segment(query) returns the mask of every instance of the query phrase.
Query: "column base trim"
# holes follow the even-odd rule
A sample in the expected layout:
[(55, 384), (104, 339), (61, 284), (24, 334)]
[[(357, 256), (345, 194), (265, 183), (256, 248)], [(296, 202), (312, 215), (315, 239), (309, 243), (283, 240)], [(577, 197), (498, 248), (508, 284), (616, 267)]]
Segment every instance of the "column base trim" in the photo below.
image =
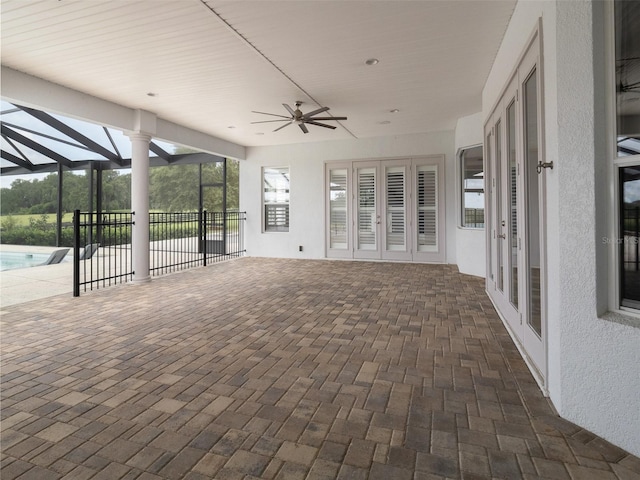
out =
[(142, 277), (134, 277), (131, 283), (134, 285), (141, 284), (150, 283), (151, 281), (151, 277), (149, 274), (148, 276)]

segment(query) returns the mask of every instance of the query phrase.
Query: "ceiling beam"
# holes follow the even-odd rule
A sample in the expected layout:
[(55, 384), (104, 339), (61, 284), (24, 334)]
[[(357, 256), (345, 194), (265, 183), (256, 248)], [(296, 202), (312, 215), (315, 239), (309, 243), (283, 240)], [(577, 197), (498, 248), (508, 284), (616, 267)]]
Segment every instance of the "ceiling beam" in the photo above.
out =
[(0, 157), (18, 166), (26, 169), (33, 173), (34, 165), (11, 153), (1, 149), (0, 153)]
[[(220, 163), (224, 161), (224, 157), (220, 157), (216, 155), (199, 152), (174, 155), (171, 156), (170, 165), (186, 165), (214, 163)], [(118, 164), (107, 161), (81, 160), (72, 161), (69, 169), (74, 170), (88, 169), (93, 165), (99, 164), (100, 170), (118, 170), (131, 168), (131, 159), (125, 158)], [(52, 173), (57, 171), (57, 163), (47, 163), (49, 164), (23, 165), (12, 167), (4, 167), (0, 168), (1, 175), (13, 175), (48, 172)], [(156, 167), (167, 166), (167, 162), (163, 159), (159, 157), (150, 157), (150, 167)], [(2, 157), (5, 158), (5, 152), (3, 150)], [(13, 162), (11, 158), (6, 158), (9, 161)], [(7, 155), (12, 155), (7, 151)]]
[(106, 148), (67, 125), (46, 112), (19, 105), (15, 105), (21, 108), (25, 112), (80, 143), (92, 151), (111, 161), (118, 163), (121, 159), (120, 157)]
[(202, 152), (198, 152), (196, 153), (192, 153), (176, 154), (172, 155), (170, 162), (172, 164), (195, 164), (200, 163), (204, 164), (209, 163), (221, 163), (226, 159), (220, 156)]
[(149, 149), (159, 157), (166, 161), (168, 163), (172, 162), (171, 161), (171, 154), (170, 154), (155, 143), (152, 140), (150, 143)]
[(1, 134), (10, 138), (21, 144), (26, 146), (39, 153), (47, 157), (70, 168), (73, 162), (67, 158), (49, 149), (29, 138), (24, 136), (3, 124), (1, 126)]

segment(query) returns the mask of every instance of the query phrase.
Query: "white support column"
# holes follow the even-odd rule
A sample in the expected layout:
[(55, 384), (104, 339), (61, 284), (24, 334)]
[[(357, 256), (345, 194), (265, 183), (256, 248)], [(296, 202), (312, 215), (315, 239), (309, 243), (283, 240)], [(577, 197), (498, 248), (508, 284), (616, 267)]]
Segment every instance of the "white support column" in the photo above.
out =
[(134, 223), (132, 230), (132, 258), (134, 275), (132, 283), (145, 283), (151, 281), (149, 263), (150, 246), (149, 241), (149, 147), (151, 136), (144, 133), (129, 133), (132, 145), (131, 176), (131, 199), (132, 211), (136, 213), (133, 217)]

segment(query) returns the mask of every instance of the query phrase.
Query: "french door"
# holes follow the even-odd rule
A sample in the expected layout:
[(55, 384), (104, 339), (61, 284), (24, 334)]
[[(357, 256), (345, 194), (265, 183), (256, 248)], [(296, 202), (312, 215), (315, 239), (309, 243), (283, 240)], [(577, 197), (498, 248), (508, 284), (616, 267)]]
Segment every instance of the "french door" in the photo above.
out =
[(355, 216), (356, 227), (354, 231), (355, 237), (354, 258), (372, 259), (381, 258), (381, 207), (380, 189), (378, 185), (380, 176), (380, 167), (379, 162), (361, 162), (354, 168)]
[(488, 208), (488, 262), (487, 289), (495, 305), (537, 376), (544, 383), (546, 376), (545, 264), (544, 209), (545, 190), (542, 151), (542, 104), (540, 67), (537, 43), (534, 43), (522, 60), (518, 69), (485, 127), (485, 145), (488, 164), (487, 172)]
[(410, 159), (402, 159), (375, 161), (360, 161), (326, 164), (327, 190), (327, 256), (344, 258), (436, 262), (444, 261), (444, 201), (441, 186), (443, 178), (443, 156)]

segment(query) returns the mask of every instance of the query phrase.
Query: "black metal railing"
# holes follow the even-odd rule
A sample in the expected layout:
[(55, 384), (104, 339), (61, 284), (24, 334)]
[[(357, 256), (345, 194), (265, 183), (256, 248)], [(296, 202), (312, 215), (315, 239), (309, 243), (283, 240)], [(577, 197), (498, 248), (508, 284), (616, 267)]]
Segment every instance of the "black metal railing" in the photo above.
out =
[(484, 208), (464, 208), (464, 226), (471, 228), (484, 228)]
[[(149, 224), (150, 254), (149, 261), (150, 273), (155, 276), (238, 257), (244, 255), (244, 224), (247, 213), (238, 211), (216, 212), (197, 212), (163, 213), (149, 213)], [(132, 228), (136, 216), (132, 213), (104, 213), (100, 215), (76, 211), (74, 215), (74, 296), (78, 296), (81, 290), (90, 290), (133, 280), (133, 270), (131, 244)]]
[(131, 245), (132, 228), (134, 215), (130, 213), (111, 212), (107, 213), (83, 213), (76, 209), (74, 213), (74, 269), (73, 273), (74, 291), (74, 296), (79, 296), (81, 289), (84, 291), (126, 282), (132, 280)]
[(245, 212), (230, 211), (224, 212), (205, 212), (173, 213), (150, 213), (150, 269), (153, 276), (198, 266), (206, 266), (207, 264), (238, 257), (244, 255), (244, 221), (246, 217)]

